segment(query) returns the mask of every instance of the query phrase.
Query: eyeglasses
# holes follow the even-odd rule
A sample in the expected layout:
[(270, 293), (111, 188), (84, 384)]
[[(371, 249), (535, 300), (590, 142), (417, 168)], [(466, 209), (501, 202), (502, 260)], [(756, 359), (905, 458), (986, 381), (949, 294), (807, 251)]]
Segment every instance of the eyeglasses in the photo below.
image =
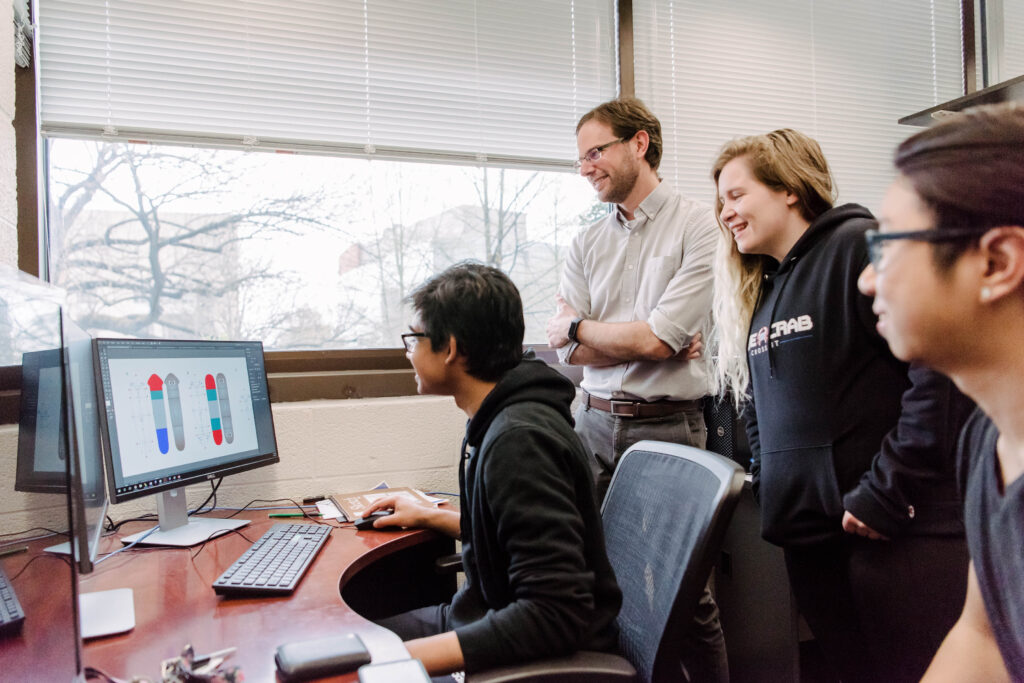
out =
[(590, 149), (574, 162), (574, 168), (577, 172), (580, 170), (584, 161), (594, 163), (601, 159), (604, 151), (605, 150), (615, 144), (625, 142), (631, 138), (629, 137), (623, 137)]
[(402, 341), (407, 352), (412, 353), (418, 342), (418, 338), (425, 337), (428, 335), (423, 332), (410, 332), (401, 334)]
[(870, 262), (876, 272), (881, 270), (884, 254), (884, 246), (886, 242), (894, 240), (910, 240), (928, 242), (934, 244), (959, 241), (965, 241), (980, 238), (983, 232), (976, 229), (954, 229), (948, 230), (929, 229), (923, 230), (884, 233), (877, 230), (868, 230), (865, 234)]

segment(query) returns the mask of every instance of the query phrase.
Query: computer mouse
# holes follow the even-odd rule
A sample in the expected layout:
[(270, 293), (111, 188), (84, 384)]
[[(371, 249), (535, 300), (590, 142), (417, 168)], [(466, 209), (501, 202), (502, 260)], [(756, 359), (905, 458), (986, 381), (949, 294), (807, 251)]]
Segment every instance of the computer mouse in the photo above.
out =
[[(382, 529), (375, 529), (373, 525), (376, 519), (383, 517), (389, 516), (394, 513), (391, 511), (379, 510), (363, 517), (358, 518), (354, 521), (354, 525), (357, 530), (367, 530), (371, 529), (380, 530)], [(398, 529), (398, 527), (388, 527), (394, 529)]]

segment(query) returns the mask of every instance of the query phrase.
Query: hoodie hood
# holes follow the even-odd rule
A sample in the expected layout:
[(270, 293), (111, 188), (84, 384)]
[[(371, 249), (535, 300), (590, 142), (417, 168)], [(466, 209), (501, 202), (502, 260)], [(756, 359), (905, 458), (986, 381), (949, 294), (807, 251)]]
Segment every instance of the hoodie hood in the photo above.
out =
[(512, 404), (529, 401), (550, 406), (572, 426), (571, 405), (576, 393), (572, 382), (540, 360), (529, 349), (520, 363), (505, 374), (482, 402), (478, 411), (469, 422), (467, 429), (467, 446), (478, 447), (493, 419), (506, 407)]
[(858, 204), (848, 203), (831, 209), (820, 215), (812, 221), (804, 233), (793, 246), (774, 272), (769, 277), (773, 277), (791, 268), (794, 263), (804, 255), (820, 241), (838, 227), (851, 219), (860, 218), (874, 220), (874, 217), (868, 209)]
[[(766, 286), (772, 284), (777, 278), (781, 280), (778, 286), (779, 290), (772, 302), (769, 320), (775, 320), (777, 303), (782, 299), (782, 291), (790, 279), (784, 276), (791, 271), (799, 260), (815, 246), (846, 222), (858, 218), (874, 220), (874, 216), (864, 206), (851, 203), (830, 209), (817, 217), (793, 246), (775, 270), (766, 272), (764, 276)], [(775, 379), (775, 362), (773, 346), (768, 346), (769, 376)], [(765, 293), (765, 287), (762, 287), (759, 294), (758, 306)]]

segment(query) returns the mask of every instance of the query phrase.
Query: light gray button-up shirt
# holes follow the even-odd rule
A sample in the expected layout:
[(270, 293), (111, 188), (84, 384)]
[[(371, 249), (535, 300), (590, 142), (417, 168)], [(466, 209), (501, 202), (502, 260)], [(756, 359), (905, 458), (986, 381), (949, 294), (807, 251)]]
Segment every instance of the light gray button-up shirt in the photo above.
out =
[[(560, 294), (583, 318), (612, 323), (646, 320), (655, 335), (677, 352), (687, 346), (697, 332), (702, 332), (706, 343), (712, 299), (712, 265), (718, 230), (711, 208), (684, 198), (664, 181), (641, 202), (632, 221), (626, 221), (619, 210), (578, 233), (568, 252), (560, 284)], [(692, 400), (708, 394), (708, 362), (704, 355), (700, 360), (632, 361), (606, 367), (584, 366), (583, 389), (598, 397), (638, 400)], [(570, 343), (557, 350), (560, 360), (566, 364), (578, 344)]]

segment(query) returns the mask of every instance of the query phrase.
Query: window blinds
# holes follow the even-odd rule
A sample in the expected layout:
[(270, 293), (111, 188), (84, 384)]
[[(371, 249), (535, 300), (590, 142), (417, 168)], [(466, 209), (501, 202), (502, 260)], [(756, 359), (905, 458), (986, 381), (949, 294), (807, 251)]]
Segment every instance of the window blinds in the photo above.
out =
[(711, 3), (700, 0), (633, 0), (636, 92), (662, 120), (666, 149), (661, 174), (690, 197), (711, 203), (715, 194), (709, 171), (721, 145), (728, 139), (788, 126), (800, 130), (819, 140), (836, 176), (841, 201), (855, 201), (876, 210), (893, 173), (891, 161), (895, 145), (917, 129), (896, 124), (898, 118), (962, 95), (962, 68), (959, 0), (896, 2), (888, 0), (783, 0), (776, 2), (737, 0)]
[(1002, 4), (1002, 13), (1003, 62), (999, 78), (1003, 80), (1007, 80), (1024, 75), (1024, 0), (1005, 0)]
[(307, 0), (292, 2), (261, 0), (40, 0), (41, 117), (44, 135), (180, 142), (213, 146), (261, 148), (381, 157), (567, 168), (575, 156), (574, 129), (577, 118), (594, 105), (617, 94), (614, 0)]

